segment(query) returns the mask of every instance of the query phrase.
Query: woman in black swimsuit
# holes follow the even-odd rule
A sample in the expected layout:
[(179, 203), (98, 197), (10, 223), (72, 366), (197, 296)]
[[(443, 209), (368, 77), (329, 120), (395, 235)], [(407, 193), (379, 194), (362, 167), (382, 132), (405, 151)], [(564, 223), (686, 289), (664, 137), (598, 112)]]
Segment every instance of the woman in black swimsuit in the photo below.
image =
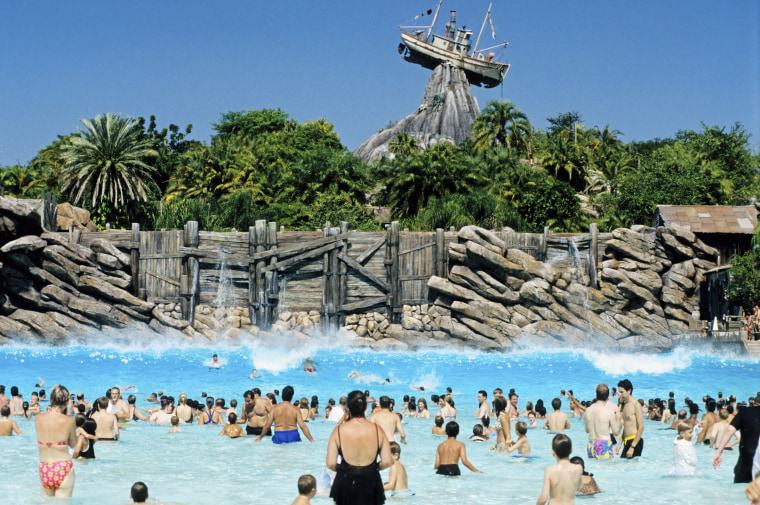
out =
[[(348, 395), (349, 420), (334, 429), (329, 440), (326, 463), (328, 468), (337, 472), (330, 494), (336, 505), (381, 505), (386, 501), (380, 471), (391, 466), (392, 460), (388, 439), (384, 432), (376, 425), (365, 418), (367, 402), (365, 394), (357, 390)], [(337, 456), (342, 456), (339, 464)], [(376, 462), (379, 455), (380, 461)]]

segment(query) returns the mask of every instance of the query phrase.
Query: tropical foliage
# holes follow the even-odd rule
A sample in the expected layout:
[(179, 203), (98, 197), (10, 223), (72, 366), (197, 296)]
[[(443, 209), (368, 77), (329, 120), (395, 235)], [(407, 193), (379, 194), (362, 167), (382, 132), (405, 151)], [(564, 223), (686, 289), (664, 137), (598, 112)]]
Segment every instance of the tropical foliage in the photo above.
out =
[(314, 229), (346, 220), (354, 229), (380, 229), (369, 204), (385, 207), (409, 229), (429, 230), (474, 224), (489, 228), (511, 227), (519, 231), (583, 231), (594, 220), (603, 231), (635, 224), (649, 224), (657, 204), (748, 204), (760, 191), (758, 172), (760, 156), (749, 149), (750, 136), (739, 123), (728, 127), (702, 125), (700, 130), (680, 130), (671, 138), (623, 143), (623, 133), (610, 126), (586, 126), (580, 113), (572, 110), (547, 119), (548, 128), (534, 129), (527, 115), (512, 102), (491, 100), (474, 124), (470, 138), (458, 147), (442, 141), (422, 151), (419, 140), (408, 132), (397, 135), (389, 144), (389, 155), (368, 166), (345, 148), (332, 125), (324, 119), (299, 123), (279, 109), (225, 112), (213, 126), (215, 133), (207, 143), (189, 139), (193, 125), (158, 127), (154, 116), (135, 120), (112, 113), (83, 121), (83, 130), (57, 137), (27, 164), (0, 168), (0, 183), (8, 194), (35, 199), (43, 189), (90, 210), (97, 225), (124, 227), (137, 221), (145, 228), (179, 228), (189, 220), (198, 220), (203, 230), (246, 229), (257, 219), (273, 220), (290, 229)]

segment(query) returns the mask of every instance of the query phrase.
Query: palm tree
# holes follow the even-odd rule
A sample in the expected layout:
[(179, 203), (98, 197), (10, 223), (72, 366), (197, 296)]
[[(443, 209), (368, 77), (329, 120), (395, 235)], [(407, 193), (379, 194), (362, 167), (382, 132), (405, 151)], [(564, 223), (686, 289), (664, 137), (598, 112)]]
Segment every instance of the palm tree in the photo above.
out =
[(410, 136), (408, 132), (401, 132), (393, 139), (389, 145), (389, 151), (395, 155), (402, 156), (418, 153), (419, 149), (418, 140), (414, 137)]
[(525, 147), (526, 152), (530, 151), (531, 126), (527, 116), (510, 101), (490, 100), (485, 109), (473, 124), (471, 134), (477, 150), (498, 146), (506, 146), (508, 150), (521, 145)]
[(147, 201), (149, 188), (155, 168), (146, 163), (146, 159), (159, 156), (150, 139), (140, 137), (142, 132), (137, 122), (133, 121), (131, 117), (122, 117), (118, 114), (105, 113), (90, 120), (81, 120), (86, 129), (80, 130), (81, 136), (70, 136), (70, 145), (63, 145), (62, 158), (65, 164), (62, 170), (62, 193), (73, 193), (73, 203), (77, 204), (85, 198), (90, 198), (93, 209), (105, 199), (115, 206), (121, 206), (133, 200)]

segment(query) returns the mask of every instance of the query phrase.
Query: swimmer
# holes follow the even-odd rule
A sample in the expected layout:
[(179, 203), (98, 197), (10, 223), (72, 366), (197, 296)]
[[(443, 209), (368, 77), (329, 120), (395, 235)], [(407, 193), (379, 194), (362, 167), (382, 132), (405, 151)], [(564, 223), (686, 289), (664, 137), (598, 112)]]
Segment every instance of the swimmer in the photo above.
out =
[(291, 505), (310, 505), (310, 499), (316, 495), (317, 491), (317, 482), (315, 477), (309, 474), (299, 476), (298, 485), (299, 496), (293, 501)]
[(524, 422), (521, 421), (515, 424), (515, 430), (518, 435), (518, 440), (508, 445), (506, 450), (511, 453), (516, 450), (520, 456), (530, 456), (530, 444), (527, 435), (528, 425)]
[(577, 456), (569, 459), (571, 463), (581, 466), (582, 470), (582, 486), (578, 493), (585, 496), (599, 493), (601, 490), (593, 477), (593, 474), (585, 471), (585, 464), (583, 458)]
[(19, 428), (15, 420), (9, 419), (10, 413), (10, 407), (7, 405), (3, 405), (0, 409), (0, 436), (11, 436), (14, 432), (18, 435), (22, 435), (23, 433)]
[(259, 373), (258, 373), (257, 369), (254, 368), (251, 373), (249, 377), (251, 380), (255, 379), (259, 377)]
[(219, 436), (227, 435), (230, 438), (234, 438), (243, 437), (245, 434), (243, 430), (237, 423), (237, 414), (234, 412), (230, 412), (228, 416), (229, 425), (225, 426), (219, 434)]
[(130, 493), (130, 497), (133, 501), (133, 505), (155, 505), (145, 501), (149, 498), (147, 485), (142, 482), (136, 482), (132, 487)]
[(434, 420), (435, 425), (432, 429), (432, 434), (434, 435), (445, 436), (446, 432), (443, 426), (444, 419), (440, 416), (436, 416)]
[(302, 364), (303, 370), (304, 371), (311, 375), (317, 374), (317, 366), (321, 371), (323, 368), (309, 357), (304, 360)]
[(544, 475), (543, 487), (540, 496), (535, 505), (545, 505), (551, 497), (551, 503), (575, 504), (575, 493), (581, 489), (583, 485), (582, 473), (583, 469), (580, 465), (574, 464), (569, 460), (572, 449), (572, 441), (566, 434), (556, 434), (552, 442), (552, 453), (557, 460), (557, 464), (546, 468)]
[(273, 423), (275, 426), (275, 430), (272, 440), (273, 443), (278, 444), (297, 442), (301, 441), (298, 431), (298, 427), (312, 444), (314, 441), (307, 426), (302, 419), (299, 408), (291, 403), (294, 393), (294, 389), (290, 386), (286, 386), (282, 392), (282, 401), (273, 407), (262, 430), (262, 433), (253, 441), (257, 443), (268, 433)]
[(395, 436), (397, 432), (401, 442), (406, 444), (405, 433), (399, 415), (391, 411), (391, 399), (386, 395), (379, 397), (380, 409), (373, 413), (370, 417), (370, 421), (382, 428), (389, 441), (395, 441)]
[(410, 388), (414, 389), (414, 390), (422, 392), (423, 391), (425, 391), (425, 388), (422, 386), (417, 386), (411, 385)]
[(217, 354), (213, 354), (212, 358), (208, 366), (212, 369), (217, 369), (221, 368), (223, 364), (222, 363), (219, 358)]
[(40, 381), (40, 382), (35, 384), (35, 387), (38, 388), (43, 388), (45, 383), (45, 379), (44, 381), (41, 377), (38, 377), (38, 381)]
[(151, 393), (149, 398), (145, 398), (142, 400), (148, 402), (153, 403), (159, 403), (160, 401), (158, 397), (157, 393)]
[(436, 473), (440, 475), (453, 476), (461, 475), (458, 463), (461, 459), (463, 465), (464, 465), (473, 472), (478, 473), (483, 473), (473, 466), (467, 459), (465, 444), (456, 440), (459, 430), (459, 424), (455, 421), (449, 421), (446, 425), (445, 429), (448, 439), (440, 444), (437, 449), (436, 454), (435, 465)]
[(357, 379), (361, 377), (361, 375), (358, 371), (354, 370), (348, 376), (348, 378), (357, 378)]
[(172, 426), (169, 431), (169, 433), (179, 433), (182, 431), (179, 427), (180, 419), (177, 415), (173, 415), (171, 418), (171, 426)]
[(488, 440), (488, 435), (484, 435), (484, 428), (482, 424), (477, 424), (473, 426), (473, 435), (469, 439), (470, 441), (479, 442), (483, 442)]
[(401, 448), (399, 444), (395, 442), (390, 442), (390, 447), (391, 455), (393, 459), (393, 463), (390, 468), (389, 477), (389, 481), (384, 484), (384, 490), (389, 491), (393, 491), (393, 495), (413, 496), (414, 494), (409, 491), (407, 473), (405, 467), (400, 461), (400, 456)]
[(546, 418), (543, 424), (543, 428), (555, 433), (564, 433), (564, 429), (570, 429), (571, 426), (567, 414), (560, 411), (561, 407), (561, 400), (558, 398), (554, 398), (551, 403), (554, 411), (546, 415)]

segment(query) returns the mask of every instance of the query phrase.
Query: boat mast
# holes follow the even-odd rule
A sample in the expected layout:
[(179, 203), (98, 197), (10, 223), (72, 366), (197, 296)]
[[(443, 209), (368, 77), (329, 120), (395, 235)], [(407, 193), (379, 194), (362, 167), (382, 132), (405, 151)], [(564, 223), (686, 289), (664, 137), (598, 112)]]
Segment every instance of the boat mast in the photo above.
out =
[(426, 38), (426, 40), (429, 40), (431, 34), (434, 26), (436, 22), (443, 0), (440, 0), (439, 4), (437, 8), (432, 22), (429, 28)]
[(478, 45), (487, 21), (490, 15), (490, 11), (492, 7), (492, 1), (490, 4), (480, 31), (474, 47), (471, 53), (474, 57), (477, 50)]

